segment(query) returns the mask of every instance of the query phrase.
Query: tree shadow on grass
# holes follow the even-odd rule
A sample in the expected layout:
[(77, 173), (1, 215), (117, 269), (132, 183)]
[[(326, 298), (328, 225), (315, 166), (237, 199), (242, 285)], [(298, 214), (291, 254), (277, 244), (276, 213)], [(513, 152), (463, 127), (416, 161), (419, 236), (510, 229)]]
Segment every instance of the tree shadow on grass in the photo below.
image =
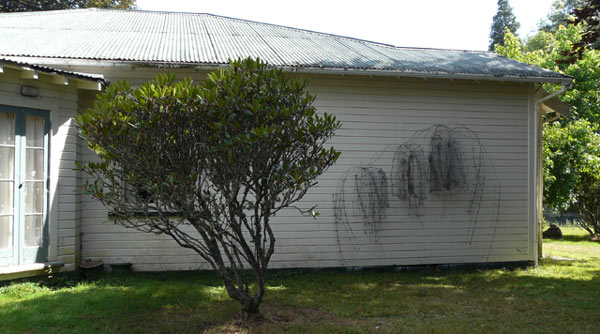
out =
[[(532, 332), (600, 332), (600, 324), (595, 316), (600, 306), (600, 269), (591, 264), (562, 261), (545, 261), (544, 266), (554, 266), (558, 277), (540, 276), (533, 270), (471, 270), (465, 269), (446, 271), (427, 270), (412, 272), (345, 272), (337, 270), (325, 270), (308, 274), (272, 275), (262, 308), (265, 321), (248, 325), (235, 320), (239, 309), (237, 303), (229, 299), (217, 276), (212, 273), (150, 273), (101, 276), (96, 280), (68, 288), (42, 292), (5, 289), (6, 301), (0, 296), (0, 333), (228, 333), (256, 333), (303, 332), (326, 333), (351, 332), (426, 332), (433, 329), (449, 333), (472, 332), (527, 332), (522, 328), (532, 328)], [(561, 273), (576, 270), (577, 274), (560, 278)]]
[[(448, 333), (475, 332), (529, 332), (528, 325), (532, 332), (565, 332), (595, 333), (600, 332), (600, 324), (594, 315), (600, 307), (600, 272), (597, 265), (581, 262), (554, 261), (546, 265), (555, 267), (556, 277), (542, 276), (535, 270), (455, 270), (442, 272), (433, 270), (411, 273), (331, 273), (326, 275), (314, 274), (300, 280), (274, 280), (270, 283), (287, 287), (288, 291), (297, 291), (297, 295), (268, 294), (268, 301), (274, 300), (283, 304), (310, 307), (333, 314), (333, 318), (354, 324), (353, 328), (371, 328), (363, 332), (371, 332), (378, 321), (393, 327), (386, 327), (390, 332), (396, 332), (401, 328), (411, 328), (415, 332), (430, 332), (432, 328)], [(565, 272), (576, 266), (578, 271), (567, 278)], [(386, 328), (382, 324), (378, 330)]]
[[(216, 275), (209, 273), (190, 273), (164, 274), (151, 274), (103, 275), (94, 280), (79, 284), (71, 288), (35, 292), (21, 296), (13, 292), (14, 301), (7, 303), (0, 308), (0, 333), (95, 333), (186, 333), (201, 332), (212, 324), (222, 322), (233, 317), (238, 310), (238, 306), (228, 298)], [(7, 287), (4, 292), (11, 295), (11, 287)]]
[(589, 241), (593, 241), (591, 240), (592, 236), (589, 234), (579, 234), (575, 235), (571, 234), (567, 234), (562, 236), (564, 237), (560, 240), (576, 242)]

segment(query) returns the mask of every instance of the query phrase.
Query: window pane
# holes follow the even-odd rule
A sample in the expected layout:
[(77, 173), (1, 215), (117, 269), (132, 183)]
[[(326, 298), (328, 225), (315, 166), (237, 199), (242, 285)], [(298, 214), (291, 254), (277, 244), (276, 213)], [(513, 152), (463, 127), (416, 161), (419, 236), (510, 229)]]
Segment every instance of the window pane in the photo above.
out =
[(15, 141), (15, 115), (12, 113), (0, 112), (0, 144), (10, 145), (14, 145)]
[(14, 147), (0, 147), (0, 179), (13, 179), (14, 175)]
[(0, 217), (0, 249), (3, 249), (12, 248), (12, 216), (2, 216), (4, 217)]
[(34, 216), (25, 216), (25, 247), (38, 247), (42, 246), (42, 215), (36, 215)]
[(44, 147), (44, 118), (37, 116), (26, 116), (26, 146), (31, 147)]
[(0, 214), (7, 214), (9, 215), (13, 213), (13, 182), (9, 181), (0, 181)]
[(44, 149), (36, 149), (26, 148), (26, 173), (25, 180), (43, 180), (44, 156)]
[(43, 182), (25, 182), (25, 214), (38, 213), (43, 213)]

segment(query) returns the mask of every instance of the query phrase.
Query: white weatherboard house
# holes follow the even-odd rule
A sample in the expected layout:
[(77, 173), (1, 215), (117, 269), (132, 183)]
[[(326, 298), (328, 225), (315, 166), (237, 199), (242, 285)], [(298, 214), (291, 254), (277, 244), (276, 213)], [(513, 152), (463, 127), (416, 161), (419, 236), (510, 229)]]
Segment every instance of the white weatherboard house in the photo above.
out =
[(321, 215), (314, 221), (291, 210), (276, 217), (274, 224), (278, 245), (271, 263), (272, 268), (411, 265), (514, 262), (534, 264), (538, 256), (537, 239), (540, 204), (540, 125), (547, 112), (566, 112), (565, 106), (540, 89), (542, 83), (552, 83), (564, 89), (572, 82), (570, 77), (501, 57), (489, 52), (404, 48), (334, 35), (205, 14), (86, 9), (82, 10), (0, 14), (0, 279), (29, 275), (52, 266), (71, 272), (85, 259), (102, 260), (106, 264), (132, 261), (134, 270), (188, 270), (208, 267), (197, 255), (176, 245), (170, 238), (128, 230), (110, 222), (107, 209), (81, 191), (86, 176), (73, 170), (75, 161), (85, 161), (96, 158), (77, 135), (73, 117), (90, 106), (95, 96), (108, 83), (124, 79), (136, 85), (166, 71), (202, 80), (207, 72), (227, 64), (229, 58), (257, 57), (293, 75), (310, 78), (310, 91), (316, 94), (317, 110), (334, 114), (344, 124), (330, 143), (343, 152), (338, 162), (319, 181), (299, 206), (309, 208), (316, 204)]

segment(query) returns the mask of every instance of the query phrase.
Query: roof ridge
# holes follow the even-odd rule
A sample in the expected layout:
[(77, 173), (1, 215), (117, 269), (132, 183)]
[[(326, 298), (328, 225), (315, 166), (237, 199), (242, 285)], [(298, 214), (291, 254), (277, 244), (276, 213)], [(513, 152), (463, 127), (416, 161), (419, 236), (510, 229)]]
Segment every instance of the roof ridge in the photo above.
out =
[[(430, 51), (453, 52), (486, 53), (495, 54), (495, 52), (479, 50), (450, 49), (438, 48), (412, 47), (397, 46), (392, 44), (385, 43), (343, 35), (321, 32), (309, 29), (299, 28), (283, 25), (264, 22), (221, 15), (209, 13), (196, 13), (194, 14), (212, 16), (217, 18), (233, 20), (262, 25), (271, 26), (309, 33), (323, 36), (346, 39), (361, 42), (373, 44), (379, 46), (410, 51), (420, 51), (425, 50)], [(152, 12), (154, 11), (142, 10), (146, 12)], [(181, 14), (187, 14), (185, 11)], [(165, 13), (171, 13), (170, 11)]]
[[(437, 48), (399, 46), (391, 44), (337, 34), (322, 32), (309, 29), (300, 28), (284, 25), (252, 20), (239, 18), (223, 15), (208, 13), (182, 12), (161, 11), (138, 9), (102, 8), (81, 8), (77, 9), (70, 9), (43, 11), (27, 12), (14, 12), (24, 15), (37, 15), (42, 14), (46, 15), (53, 14), (57, 14), (65, 12), (81, 12), (88, 11), (109, 12), (148, 13), (170, 15), (183, 15), (210, 16), (218, 19), (231, 20), (247, 23), (287, 29), (289, 30), (313, 34), (325, 37), (339, 38), (364, 43), (368, 43), (372, 45), (393, 49), (398, 49), (406, 51), (428, 51), (447, 52), (487, 54), (495, 54), (494, 52), (479, 50), (453, 49)], [(5, 15), (10, 13), (1, 13)]]

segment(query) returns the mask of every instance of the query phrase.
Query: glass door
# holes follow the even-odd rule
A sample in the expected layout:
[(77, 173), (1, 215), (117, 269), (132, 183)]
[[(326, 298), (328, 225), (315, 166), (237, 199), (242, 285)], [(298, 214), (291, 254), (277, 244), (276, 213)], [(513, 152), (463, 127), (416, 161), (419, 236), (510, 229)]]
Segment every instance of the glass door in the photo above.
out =
[(48, 148), (49, 121), (47, 112), (15, 107), (0, 106), (0, 266), (44, 262), (48, 260), (47, 192)]
[(16, 120), (15, 113), (5, 111), (0, 108), (0, 266), (16, 264), (15, 257), (16, 253), (14, 248), (18, 243), (15, 241), (16, 233), (14, 226), (15, 219), (14, 211), (15, 177), (16, 143)]

